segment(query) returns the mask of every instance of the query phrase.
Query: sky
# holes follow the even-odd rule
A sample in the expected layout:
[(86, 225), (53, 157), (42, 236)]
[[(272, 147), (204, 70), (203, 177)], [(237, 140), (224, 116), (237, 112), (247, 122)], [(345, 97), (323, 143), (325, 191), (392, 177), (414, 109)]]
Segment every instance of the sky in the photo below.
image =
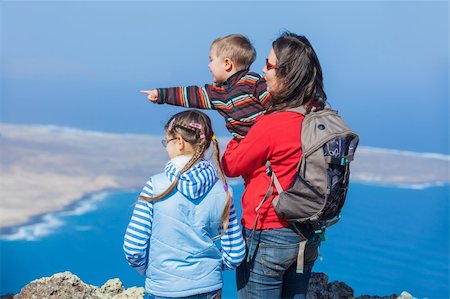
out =
[[(114, 133), (163, 134), (163, 126), (172, 114), (181, 111), (178, 107), (151, 104), (138, 90), (162, 87), (200, 85), (213, 82), (207, 67), (210, 43), (217, 37), (233, 33), (242, 33), (251, 39), (257, 51), (257, 59), (250, 69), (260, 73), (273, 41), (285, 30), (306, 36), (312, 44), (321, 62), (328, 101), (360, 136), (360, 145), (412, 151), (449, 154), (449, 1), (131, 1), (0, 1), (0, 122), (13, 124), (54, 125)], [(208, 111), (218, 136), (228, 136), (223, 119), (214, 111)]]

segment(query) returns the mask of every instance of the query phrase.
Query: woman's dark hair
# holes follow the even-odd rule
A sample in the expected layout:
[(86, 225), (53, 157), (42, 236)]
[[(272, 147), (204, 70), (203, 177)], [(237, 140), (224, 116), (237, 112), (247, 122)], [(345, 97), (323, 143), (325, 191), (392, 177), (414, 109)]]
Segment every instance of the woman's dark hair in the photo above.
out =
[(323, 109), (326, 99), (326, 95), (323, 88), (322, 70), (317, 56), (315, 52), (307, 38), (290, 32), (285, 32), (271, 44), (277, 59), (275, 72), (276, 76), (280, 83), (280, 90), (272, 94), (272, 106), (271, 111), (278, 111), (305, 105), (308, 111), (313, 107)]

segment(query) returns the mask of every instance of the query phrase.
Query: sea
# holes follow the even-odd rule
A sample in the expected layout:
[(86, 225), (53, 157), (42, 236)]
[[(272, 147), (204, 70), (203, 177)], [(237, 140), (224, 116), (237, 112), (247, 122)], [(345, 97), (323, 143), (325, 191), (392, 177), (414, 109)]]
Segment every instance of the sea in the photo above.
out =
[[(449, 185), (429, 187), (420, 189), (403, 187), (370, 185), (352, 182), (340, 222), (327, 230), (327, 239), (320, 247), (320, 257), (316, 262), (313, 271), (327, 273), (330, 281), (341, 281), (353, 288), (355, 295), (388, 295), (405, 291), (417, 298), (449, 298)], [(122, 249), (123, 236), (134, 206), (139, 190), (123, 190), (88, 195), (64, 210), (39, 216), (26, 225), (1, 231), (0, 238), (1, 269), (0, 294), (17, 293), (30, 281), (60, 272), (70, 271), (86, 283), (101, 286), (110, 278), (119, 278), (126, 288), (133, 286), (143, 286), (145, 279), (126, 263)], [(236, 298), (235, 271), (225, 271), (224, 276), (223, 298)], [(236, 205), (240, 214), (239, 199), (243, 191), (243, 184), (233, 185)]]

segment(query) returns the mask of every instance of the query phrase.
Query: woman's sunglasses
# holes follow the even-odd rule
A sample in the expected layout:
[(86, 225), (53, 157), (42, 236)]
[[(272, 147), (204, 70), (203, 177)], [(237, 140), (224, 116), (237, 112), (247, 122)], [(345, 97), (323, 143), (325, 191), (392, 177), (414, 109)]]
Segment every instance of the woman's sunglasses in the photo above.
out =
[(266, 57), (266, 69), (269, 70), (273, 69), (277, 69), (278, 67), (277, 65), (273, 64), (270, 63)]

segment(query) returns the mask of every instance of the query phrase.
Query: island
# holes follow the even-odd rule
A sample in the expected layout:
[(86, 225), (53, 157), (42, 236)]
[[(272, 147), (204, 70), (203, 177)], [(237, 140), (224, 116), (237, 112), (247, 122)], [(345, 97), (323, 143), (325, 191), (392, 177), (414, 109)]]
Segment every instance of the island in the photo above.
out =
[[(27, 224), (32, 218), (45, 213), (61, 210), (85, 196), (106, 190), (139, 190), (151, 175), (161, 171), (168, 159), (160, 141), (164, 136), (125, 134), (116, 134), (81, 130), (56, 126), (0, 124), (0, 229)], [(450, 159), (448, 155), (429, 153), (418, 153), (361, 146), (356, 151), (355, 159), (351, 164), (351, 182), (423, 188), (435, 185), (449, 184)], [(223, 150), (230, 139), (226, 137), (218, 138)], [(212, 158), (212, 152), (208, 152), (206, 158)]]

